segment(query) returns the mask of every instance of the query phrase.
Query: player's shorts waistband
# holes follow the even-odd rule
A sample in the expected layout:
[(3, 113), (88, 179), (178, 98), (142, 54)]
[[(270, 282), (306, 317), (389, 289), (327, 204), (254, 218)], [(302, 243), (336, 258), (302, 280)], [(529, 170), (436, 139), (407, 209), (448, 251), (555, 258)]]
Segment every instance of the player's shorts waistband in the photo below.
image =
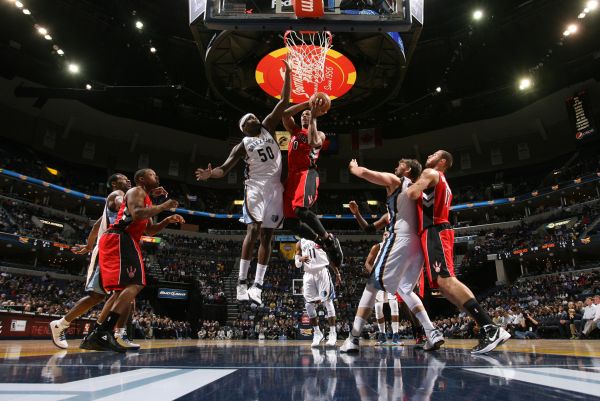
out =
[(423, 230), (420, 234), (430, 229), (435, 229), (439, 231), (450, 229), (452, 229), (452, 226), (448, 223), (441, 223), (443, 224), (431, 225), (423, 228)]

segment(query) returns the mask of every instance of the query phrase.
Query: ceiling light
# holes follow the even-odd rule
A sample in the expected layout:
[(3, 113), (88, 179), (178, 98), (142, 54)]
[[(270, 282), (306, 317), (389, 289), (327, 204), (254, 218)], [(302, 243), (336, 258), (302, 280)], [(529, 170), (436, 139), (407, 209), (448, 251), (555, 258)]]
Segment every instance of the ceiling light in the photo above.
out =
[(137, 22), (136, 20), (135, 27), (140, 30), (143, 28), (144, 24), (140, 21), (138, 20)]
[(57, 52), (58, 55), (63, 56), (65, 54), (63, 50), (62, 49), (58, 49)]
[(568, 37), (566, 36), (570, 36), (571, 32), (568, 30), (566, 30), (563, 32), (563, 36)]
[(483, 17), (483, 11), (478, 9), (473, 12), (472, 17), (475, 20), (481, 20)]
[(24, 9), (22, 10), (23, 14), (28, 15), (32, 14), (30, 13), (32, 12), (28, 9)]
[(583, 12), (579, 14), (578, 17), (580, 19), (581, 19), (585, 18), (587, 14), (584, 12)]
[(532, 86), (532, 82), (531, 79), (526, 77), (527, 78), (522, 78), (519, 83), (519, 89), (523, 91), (528, 89)]
[(150, 52), (152, 53), (156, 53), (156, 51), (157, 51), (155, 47), (150, 47)]
[(43, 37), (47, 40), (52, 40), (52, 36), (48, 34)]
[(16, 1), (15, 4), (16, 7), (19, 8), (23, 8), (23, 3), (19, 2), (21, 1)]
[(437, 87), (436, 90), (437, 93), (441, 93), (442, 89), (441, 87)]
[(68, 71), (73, 74), (76, 74), (80, 72), (80, 68), (78, 64), (73, 63), (69, 63), (68, 67)]
[(37, 28), (38, 33), (42, 35), (44, 35), (48, 34), (48, 30), (46, 28), (39, 26)]
[(85, 88), (87, 89), (85, 90), (91, 90), (92, 88), (93, 87), (89, 84), (86, 84)]
[(598, 1), (596, 0), (591, 0), (586, 3), (586, 8), (590, 10), (594, 10), (598, 8)]
[(578, 29), (578, 26), (575, 24), (570, 24), (567, 28), (567, 30), (571, 33), (576, 33)]

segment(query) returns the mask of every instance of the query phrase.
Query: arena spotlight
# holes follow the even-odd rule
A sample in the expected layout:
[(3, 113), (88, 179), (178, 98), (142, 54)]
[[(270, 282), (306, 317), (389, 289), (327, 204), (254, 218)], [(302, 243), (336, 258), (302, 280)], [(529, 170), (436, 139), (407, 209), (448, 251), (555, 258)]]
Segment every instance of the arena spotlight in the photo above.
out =
[(19, 8), (23, 8), (23, 6), (24, 6), (22, 2), (18, 1), (16, 1), (15, 4), (16, 7)]
[(152, 53), (156, 53), (157, 49), (154, 47), (150, 47), (150, 52)]
[(580, 19), (581, 19), (585, 18), (587, 14), (583, 12), (579, 14), (578, 17)]
[(91, 90), (92, 88), (93, 87), (89, 84), (86, 84), (85, 86), (86, 90)]
[(38, 25), (37, 30), (40, 35), (46, 35), (48, 34), (48, 30), (46, 28), (39, 26)]
[(591, 11), (596, 10), (598, 7), (598, 1), (596, 0), (591, 0), (586, 3), (586, 8), (590, 10)]
[(25, 9), (22, 10), (23, 14), (27, 15), (31, 15), (31, 11), (30, 10), (25, 8)]
[(47, 40), (52, 40), (52, 36), (48, 34), (47, 34), (43, 37)]
[(135, 27), (139, 30), (143, 29), (144, 24), (140, 21), (139, 20), (135, 22)]
[(435, 90), (437, 93), (441, 93), (442, 92), (442, 88), (438, 86)]
[(477, 21), (482, 19), (483, 17), (483, 11), (479, 9), (478, 9), (474, 11), (472, 15), (472, 18)]
[(73, 63), (69, 63), (68, 66), (68, 71), (73, 74), (77, 74), (80, 72), (80, 68), (78, 64)]
[(63, 50), (61, 49), (57, 49), (57, 51), (56, 51), (58, 55), (63, 56), (65, 54)]
[(571, 24), (567, 27), (567, 31), (568, 31), (572, 34), (576, 33), (578, 29), (578, 26), (575, 24)]
[(530, 88), (531, 88), (532, 84), (531, 78), (525, 77), (519, 81), (519, 90), (524, 91)]

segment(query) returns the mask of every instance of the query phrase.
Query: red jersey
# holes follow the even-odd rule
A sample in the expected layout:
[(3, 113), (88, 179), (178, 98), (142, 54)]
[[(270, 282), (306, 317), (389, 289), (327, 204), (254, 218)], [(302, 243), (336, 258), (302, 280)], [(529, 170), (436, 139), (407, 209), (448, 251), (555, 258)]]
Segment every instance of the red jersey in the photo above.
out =
[[(146, 219), (134, 221), (127, 207), (127, 200), (126, 195), (123, 201), (113, 224), (108, 228), (111, 229), (125, 231), (131, 236), (135, 243), (139, 243), (150, 219)], [(147, 193), (144, 200), (144, 207), (148, 208), (152, 206), (152, 202)]]
[(435, 187), (424, 190), (421, 197), (417, 202), (417, 206), (419, 222), (419, 234), (429, 227), (442, 224), (449, 224), (449, 214), (452, 197), (452, 193), (444, 174), (439, 171), (439, 181)]
[(318, 160), (320, 149), (311, 147), (308, 143), (307, 129), (302, 128), (292, 133), (288, 147), (288, 172), (298, 172), (307, 170), (310, 168), (316, 168), (316, 161)]

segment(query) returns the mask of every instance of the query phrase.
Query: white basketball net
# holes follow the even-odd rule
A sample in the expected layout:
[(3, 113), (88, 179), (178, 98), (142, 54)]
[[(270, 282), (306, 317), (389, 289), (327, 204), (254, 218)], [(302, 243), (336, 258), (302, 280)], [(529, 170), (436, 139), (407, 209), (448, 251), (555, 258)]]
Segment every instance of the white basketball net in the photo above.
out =
[(288, 50), (288, 60), (293, 70), (294, 82), (294, 88), (298, 87), (298, 83), (308, 82), (314, 86), (311, 95), (317, 91), (317, 87), (325, 79), (325, 63), (327, 53), (332, 46), (332, 34), (328, 31), (319, 32), (315, 31), (305, 32), (287, 31), (284, 36), (284, 41), (285, 45)]

